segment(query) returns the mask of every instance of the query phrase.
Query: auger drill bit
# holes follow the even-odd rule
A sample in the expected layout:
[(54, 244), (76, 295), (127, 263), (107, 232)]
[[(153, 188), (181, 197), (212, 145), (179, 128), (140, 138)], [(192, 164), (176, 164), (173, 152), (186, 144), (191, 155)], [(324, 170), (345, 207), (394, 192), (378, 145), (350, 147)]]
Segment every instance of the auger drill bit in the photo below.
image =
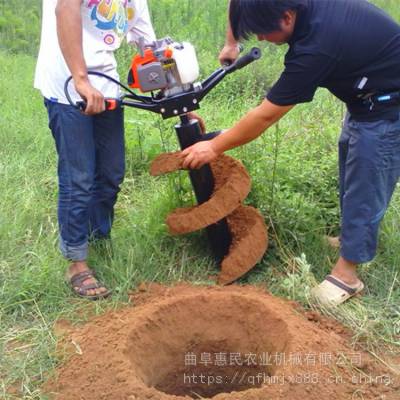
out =
[[(225, 218), (232, 238), (228, 252), (223, 259), (221, 265), (221, 271), (218, 277), (218, 284), (228, 284), (238, 279), (254, 267), (260, 260), (267, 249), (268, 241), (267, 229), (262, 215), (255, 208), (241, 205), (250, 192), (251, 182), (250, 178), (242, 163), (226, 155), (222, 155), (209, 164), (214, 178), (214, 190), (208, 201), (199, 205), (186, 208), (178, 208), (168, 215), (166, 222), (170, 233), (174, 235), (184, 234), (203, 229)], [(177, 153), (163, 153), (152, 162), (150, 171), (153, 177), (182, 169), (182, 160)]]

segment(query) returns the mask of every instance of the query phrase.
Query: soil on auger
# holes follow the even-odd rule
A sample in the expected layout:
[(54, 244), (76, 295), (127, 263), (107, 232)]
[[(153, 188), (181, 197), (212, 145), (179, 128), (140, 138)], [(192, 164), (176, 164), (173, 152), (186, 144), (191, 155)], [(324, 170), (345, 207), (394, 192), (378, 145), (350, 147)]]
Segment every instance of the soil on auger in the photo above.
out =
[(56, 331), (63, 336), (58, 345), (58, 352), (66, 357), (53, 378), (44, 385), (43, 390), (57, 400), (83, 399), (88, 400), (167, 400), (211, 398), (215, 400), (298, 400), (397, 399), (400, 389), (399, 377), (382, 367), (367, 354), (350, 346), (349, 335), (343, 327), (312, 312), (306, 313), (295, 304), (272, 296), (260, 288), (241, 286), (200, 287), (183, 284), (173, 287), (151, 284), (141, 286), (140, 291), (131, 295), (133, 306), (107, 313), (80, 327), (59, 323)]
[[(242, 205), (242, 203), (249, 194), (251, 186), (251, 179), (243, 165), (237, 160), (226, 155), (220, 155), (216, 160), (209, 163), (214, 177), (214, 191), (210, 199), (201, 205), (185, 208), (178, 208), (169, 214), (166, 221), (171, 234), (177, 235), (197, 231), (217, 222), (226, 217), (229, 229), (232, 236), (232, 243), (228, 253), (221, 265), (221, 272), (218, 277), (218, 283), (223, 284), (231, 283), (246, 273), (256, 265), (266, 251), (268, 243), (267, 229), (262, 215), (254, 208)], [(182, 169), (182, 159), (177, 152), (161, 154), (153, 161), (150, 171), (153, 176), (160, 175)]]

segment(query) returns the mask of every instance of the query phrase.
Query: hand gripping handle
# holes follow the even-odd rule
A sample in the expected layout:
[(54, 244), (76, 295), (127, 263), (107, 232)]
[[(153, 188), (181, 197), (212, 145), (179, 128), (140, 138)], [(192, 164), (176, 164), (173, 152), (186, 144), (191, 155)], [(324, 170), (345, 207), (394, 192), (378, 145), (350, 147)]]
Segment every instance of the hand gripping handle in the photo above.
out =
[(253, 47), (250, 51), (250, 52), (241, 57), (234, 63), (229, 67), (230, 71), (228, 72), (234, 72), (232, 71), (238, 70), (246, 66), (254, 61), (259, 59), (261, 56), (261, 51), (259, 48)]

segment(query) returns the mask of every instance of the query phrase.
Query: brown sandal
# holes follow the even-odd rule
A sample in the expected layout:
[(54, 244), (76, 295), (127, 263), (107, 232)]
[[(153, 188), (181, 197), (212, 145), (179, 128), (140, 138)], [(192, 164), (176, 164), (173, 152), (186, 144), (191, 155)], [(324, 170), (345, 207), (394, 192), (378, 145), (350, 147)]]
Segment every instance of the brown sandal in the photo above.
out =
[[(94, 271), (89, 269), (73, 275), (69, 280), (69, 284), (74, 293), (80, 297), (89, 299), (94, 300), (104, 299), (111, 295), (112, 291), (108, 289), (106, 292), (91, 296), (86, 294), (88, 291), (93, 289), (106, 288), (104, 285), (97, 281)], [(83, 284), (84, 281), (91, 278), (96, 280), (96, 283)]]

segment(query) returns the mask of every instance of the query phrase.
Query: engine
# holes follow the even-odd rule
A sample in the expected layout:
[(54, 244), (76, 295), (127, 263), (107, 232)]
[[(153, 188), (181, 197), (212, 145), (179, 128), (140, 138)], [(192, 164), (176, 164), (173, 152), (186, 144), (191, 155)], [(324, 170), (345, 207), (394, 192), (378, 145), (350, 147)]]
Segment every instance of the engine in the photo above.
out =
[(128, 78), (129, 87), (139, 89), (142, 93), (153, 91), (162, 90), (162, 97), (169, 97), (192, 89), (192, 84), (199, 78), (199, 67), (194, 47), (189, 43), (185, 42), (179, 43), (174, 41), (169, 37), (157, 40), (150, 45), (145, 46), (142, 38), (139, 43), (139, 54), (135, 55), (133, 58)]

